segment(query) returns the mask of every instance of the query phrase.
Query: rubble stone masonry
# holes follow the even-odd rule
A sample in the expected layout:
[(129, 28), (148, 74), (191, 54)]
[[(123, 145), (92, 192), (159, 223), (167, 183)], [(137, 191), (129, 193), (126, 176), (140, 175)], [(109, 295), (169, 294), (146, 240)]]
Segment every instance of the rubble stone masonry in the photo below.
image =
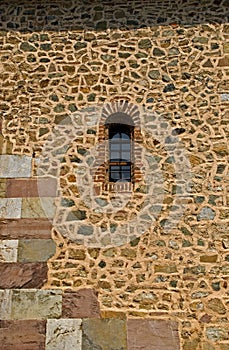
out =
[[(165, 0), (160, 2), (141, 0), (132, 1), (11, 0), (0, 3), (0, 265), (0, 342), (2, 350), (91, 350), (229, 350), (229, 178), (228, 174), (229, 98), (229, 5), (228, 0)], [(109, 144), (106, 119), (116, 113), (128, 115), (133, 120), (132, 147), (134, 162), (132, 169), (132, 183), (111, 183), (108, 176)]]

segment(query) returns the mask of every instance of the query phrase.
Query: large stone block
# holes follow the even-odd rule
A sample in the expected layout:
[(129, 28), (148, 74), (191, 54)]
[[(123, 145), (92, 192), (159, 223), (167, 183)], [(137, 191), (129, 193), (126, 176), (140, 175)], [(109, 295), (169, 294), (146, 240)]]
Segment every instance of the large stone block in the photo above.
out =
[(0, 320), (9, 319), (11, 318), (11, 301), (12, 291), (8, 289), (4, 290), (0, 290)]
[(27, 321), (21, 320), (17, 321), (13, 320), (9, 321), (0, 321), (0, 338), (1, 350), (45, 350), (45, 341), (46, 325), (46, 321), (28, 320)]
[(54, 198), (44, 197), (46, 198), (23, 198), (22, 201), (22, 212), (21, 217), (24, 218), (53, 218), (55, 213), (56, 208), (54, 204)]
[(21, 198), (0, 198), (0, 218), (9, 219), (20, 218), (21, 216), (21, 210), (22, 202)]
[(48, 272), (47, 263), (0, 263), (0, 288), (4, 289), (21, 288), (41, 288), (47, 280), (47, 270)]
[(12, 319), (39, 319), (58, 318), (61, 316), (62, 308), (62, 292), (59, 290), (37, 290), (33, 289), (29, 290), (12, 290), (12, 307), (11, 311)]
[(30, 240), (20, 240), (18, 246), (18, 262), (44, 262), (54, 255), (56, 248), (56, 246), (53, 240), (49, 239), (34, 239)]
[(30, 197), (55, 197), (57, 193), (56, 194), (57, 186), (57, 180), (53, 178), (49, 178), (33, 179), (29, 178), (31, 179), (7, 179), (6, 186), (6, 197), (11, 198), (16, 198), (21, 197), (19, 198)]
[(82, 320), (78, 319), (48, 319), (47, 322), (46, 345), (46, 350), (82, 350), (82, 332), (81, 328)]
[(82, 289), (76, 292), (66, 291), (63, 295), (63, 312), (62, 317), (71, 318), (99, 318), (100, 316), (100, 309), (98, 300), (95, 291), (91, 289)]
[(30, 218), (25, 219), (16, 219), (0, 220), (0, 239), (22, 239), (20, 238), (29, 239), (33, 238), (42, 239), (47, 239), (51, 238), (51, 233), (52, 225), (49, 219), (43, 218), (38, 219)]
[[(83, 331), (82, 339), (82, 350), (109, 350), (113, 349), (118, 350), (127, 350), (126, 333), (126, 321), (118, 319), (84, 319), (82, 325), (82, 333)], [(129, 349), (134, 349), (133, 347)]]
[(18, 243), (18, 240), (0, 240), (0, 262), (17, 262)]
[(127, 322), (127, 329), (128, 349), (132, 350), (138, 350), (142, 349), (147, 350), (180, 350), (180, 343), (178, 333), (178, 326), (177, 322), (164, 320), (157, 320), (135, 319), (129, 319)]
[(0, 155), (0, 178), (17, 178), (30, 177), (31, 175), (31, 171), (32, 157), (27, 156), (23, 155), (24, 156), (16, 155)]

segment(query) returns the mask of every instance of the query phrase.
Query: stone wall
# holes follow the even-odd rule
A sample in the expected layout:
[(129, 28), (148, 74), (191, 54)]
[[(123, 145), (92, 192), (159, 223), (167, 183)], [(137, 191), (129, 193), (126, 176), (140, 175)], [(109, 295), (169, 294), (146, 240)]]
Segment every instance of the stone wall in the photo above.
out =
[[(228, 156), (229, 46), (228, 1), (151, 1), (103, 2), (51, 1), (9, 1), (0, 5), (1, 80), (0, 149), (0, 213), (1, 329), (0, 338), (6, 349), (50, 349), (93, 348), (109, 349), (112, 328), (122, 335), (111, 345), (118, 349), (215, 350), (224, 350), (229, 347), (228, 326), (229, 239)], [(126, 112), (136, 123), (134, 138), (135, 168), (135, 180), (133, 185), (120, 188), (106, 182), (106, 168), (108, 146), (105, 119), (114, 112)], [(70, 331), (67, 340), (57, 341), (55, 328)], [(28, 338), (23, 336), (18, 340), (18, 327), (27, 327)], [(33, 348), (26, 346), (32, 341)]]

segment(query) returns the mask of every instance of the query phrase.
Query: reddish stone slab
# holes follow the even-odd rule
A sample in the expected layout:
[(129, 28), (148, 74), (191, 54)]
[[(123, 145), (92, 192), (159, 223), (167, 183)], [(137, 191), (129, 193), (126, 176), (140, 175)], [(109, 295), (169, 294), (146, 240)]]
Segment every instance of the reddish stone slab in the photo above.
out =
[(97, 295), (94, 290), (85, 288), (78, 291), (77, 292), (67, 291), (63, 294), (63, 317), (66, 318), (99, 318), (100, 316), (100, 308), (99, 303), (97, 297)]
[(51, 232), (52, 226), (51, 222), (47, 219), (2, 219), (0, 222), (0, 239), (33, 239), (31, 238), (47, 239), (51, 238)]
[(46, 261), (41, 263), (0, 263), (0, 289), (24, 288), (41, 288), (47, 280), (47, 275), (48, 269)]
[(13, 198), (40, 197), (56, 197), (57, 185), (57, 180), (53, 178), (43, 178), (38, 180), (38, 179), (25, 178), (21, 179), (12, 178), (8, 179), (7, 178), (6, 187), (6, 197), (9, 198)]
[(128, 350), (176, 350), (180, 350), (180, 344), (178, 332), (178, 323), (174, 321), (146, 319), (129, 319), (127, 323), (127, 334)]
[(0, 346), (1, 350), (45, 350), (46, 321), (28, 320), (10, 321), (0, 320)]

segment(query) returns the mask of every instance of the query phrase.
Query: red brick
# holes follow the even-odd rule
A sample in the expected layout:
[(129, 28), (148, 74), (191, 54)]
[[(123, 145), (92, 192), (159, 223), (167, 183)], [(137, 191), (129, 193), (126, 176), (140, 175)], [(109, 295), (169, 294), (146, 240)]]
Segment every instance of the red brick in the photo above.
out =
[(0, 289), (33, 288), (41, 288), (47, 280), (47, 275), (48, 269), (46, 261), (41, 263), (0, 263)]
[(6, 197), (9, 198), (15, 198), (36, 197), (55, 197), (56, 195), (57, 183), (56, 179), (49, 178), (45, 179), (39, 179), (39, 183), (37, 179), (7, 179), (6, 186)]
[(32, 238), (47, 239), (51, 238), (51, 232), (52, 226), (51, 222), (47, 219), (7, 219), (9, 220), (2, 219), (0, 222), (0, 239), (30, 239)]
[(94, 290), (85, 288), (78, 291), (77, 292), (67, 291), (63, 294), (63, 317), (66, 318), (99, 318), (100, 316), (100, 310), (99, 303), (97, 297), (97, 295)]
[(28, 320), (9, 321), (1, 320), (0, 323), (0, 346), (1, 350), (45, 350), (46, 321)]
[(128, 349), (139, 350), (143, 349), (146, 350), (180, 350), (180, 343), (178, 333), (178, 323), (174, 321), (146, 319), (129, 319), (127, 325), (127, 331)]

